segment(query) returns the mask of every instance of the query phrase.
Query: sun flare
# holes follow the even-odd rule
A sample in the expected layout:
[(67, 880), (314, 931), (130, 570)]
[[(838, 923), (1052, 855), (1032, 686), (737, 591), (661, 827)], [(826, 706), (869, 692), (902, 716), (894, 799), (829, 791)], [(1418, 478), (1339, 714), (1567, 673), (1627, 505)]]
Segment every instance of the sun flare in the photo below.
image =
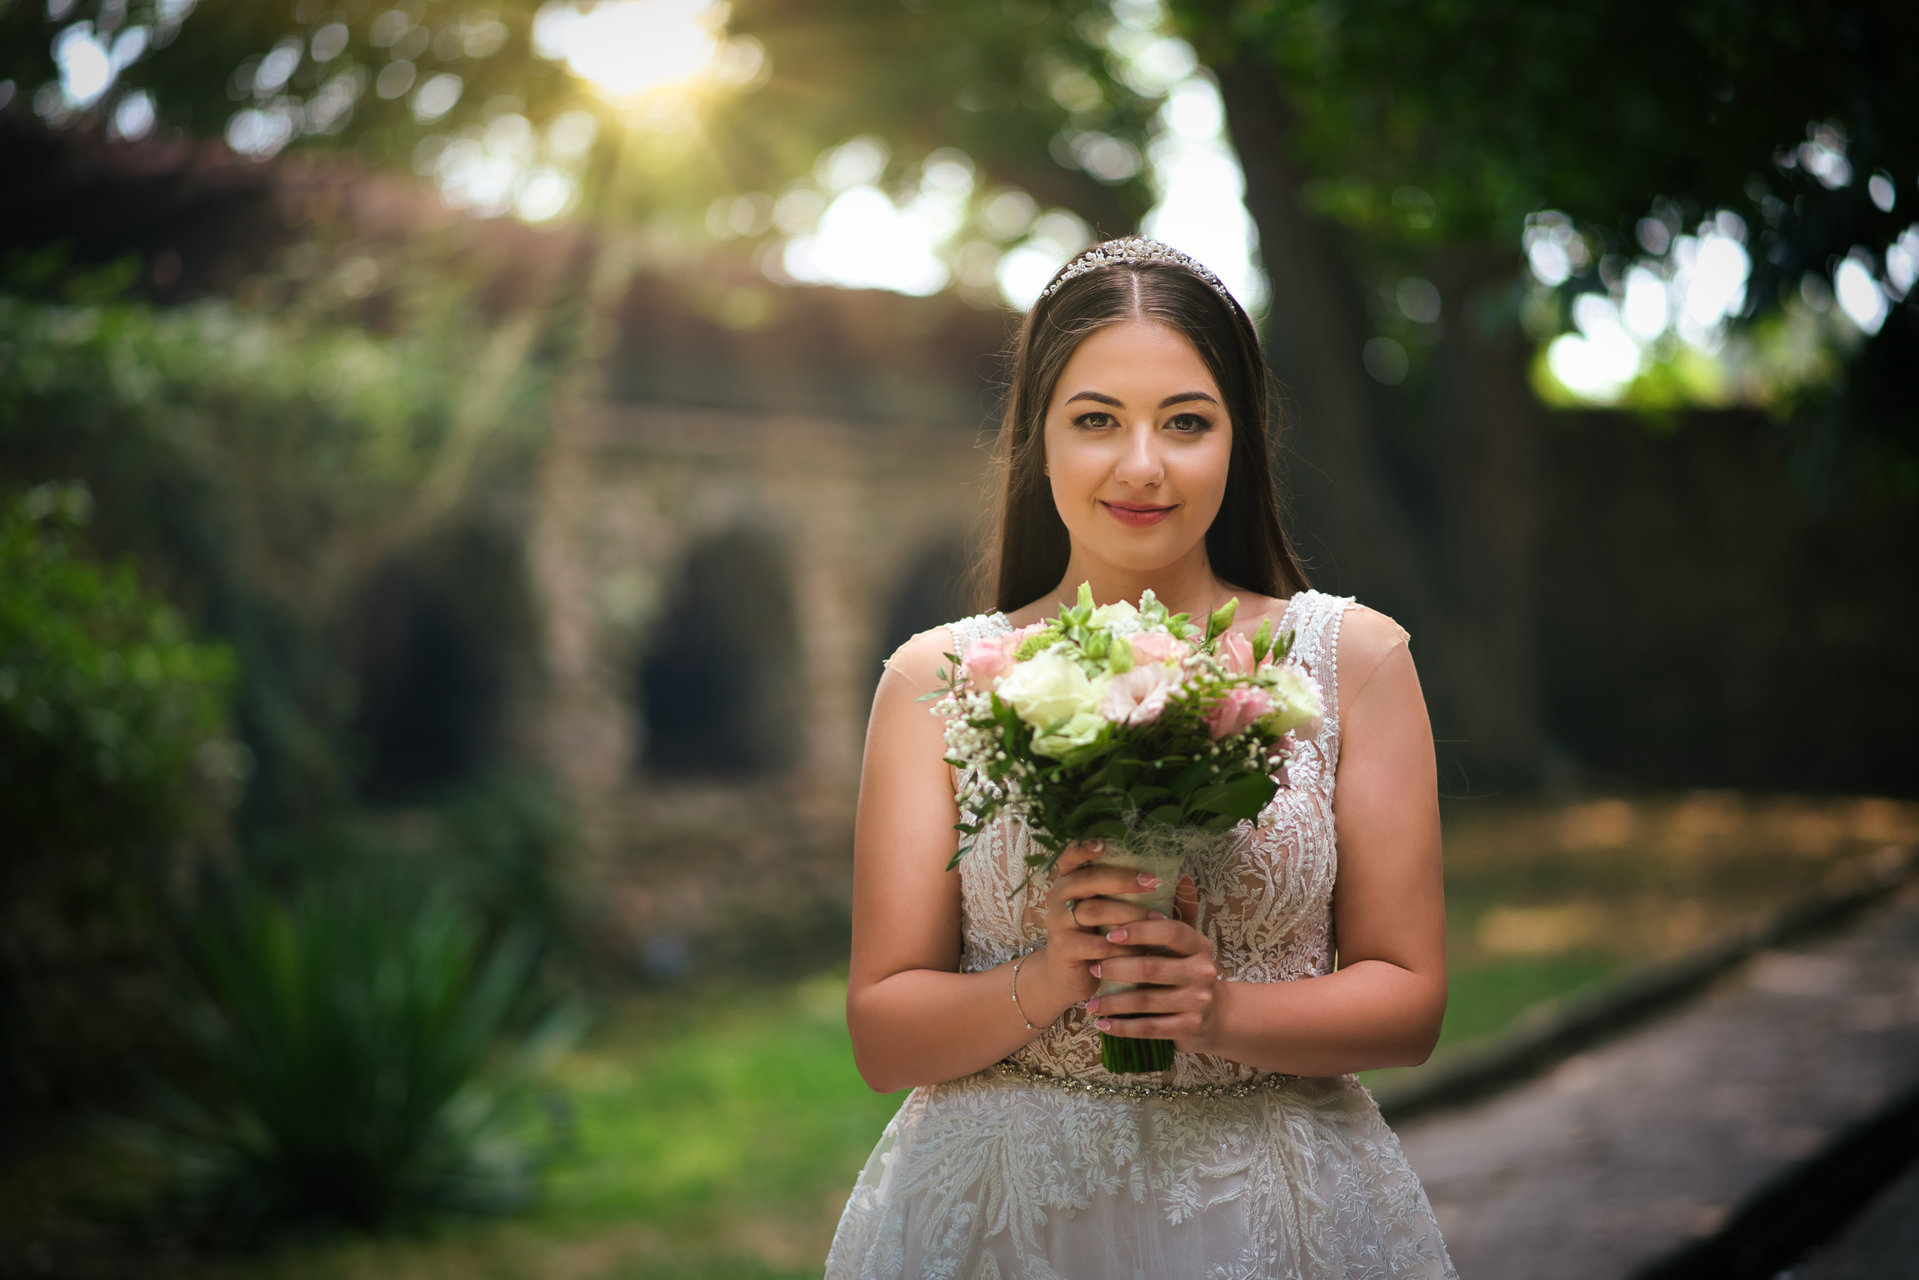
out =
[(661, 90), (686, 89), (713, 75), (726, 49), (724, 29), (728, 6), (718, 0), (558, 0), (541, 7), (535, 22), (534, 39), (540, 54), (561, 62), (612, 102), (628, 101)]

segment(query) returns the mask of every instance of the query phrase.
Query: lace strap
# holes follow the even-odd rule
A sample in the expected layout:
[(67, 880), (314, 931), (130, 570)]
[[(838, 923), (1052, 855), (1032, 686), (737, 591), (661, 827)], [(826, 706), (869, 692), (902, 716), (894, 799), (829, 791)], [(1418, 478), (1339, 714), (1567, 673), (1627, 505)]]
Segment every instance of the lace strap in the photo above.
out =
[(947, 624), (954, 644), (953, 652), (963, 660), (973, 644), (981, 639), (1010, 630), (1010, 624), (1003, 613), (996, 612), (973, 615)]
[(1337, 766), (1341, 739), (1339, 719), (1338, 644), (1344, 612), (1356, 599), (1350, 596), (1335, 596), (1312, 589), (1301, 602), (1303, 618), (1295, 620), (1296, 636), (1294, 652), (1320, 686), (1325, 711), (1315, 741), (1325, 759), (1324, 784), (1330, 792)]

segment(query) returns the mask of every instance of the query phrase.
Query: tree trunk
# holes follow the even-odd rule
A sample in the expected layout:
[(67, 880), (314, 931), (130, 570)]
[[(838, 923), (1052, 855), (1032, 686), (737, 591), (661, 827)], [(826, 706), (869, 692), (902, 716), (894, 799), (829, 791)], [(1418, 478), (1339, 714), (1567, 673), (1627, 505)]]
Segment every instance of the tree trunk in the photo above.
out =
[(1413, 389), (1389, 390), (1366, 374), (1361, 354), (1374, 329), (1366, 311), (1367, 284), (1345, 233), (1301, 207), (1305, 175), (1290, 153), (1293, 112), (1269, 69), (1244, 56), (1217, 69), (1231, 138), (1238, 151), (1273, 297), (1266, 335), (1268, 356), (1283, 387), (1283, 466), (1295, 513), (1292, 530), (1318, 584), (1397, 616), (1416, 637), (1448, 794), (1541, 780), (1543, 755), (1532, 643), (1536, 409), (1525, 375), (1524, 347), (1511, 327), (1475, 325), (1479, 294), (1513, 277), (1517, 256), (1469, 252), (1435, 256), (1431, 269), (1450, 311), (1440, 343), (1432, 413), (1415, 419)]

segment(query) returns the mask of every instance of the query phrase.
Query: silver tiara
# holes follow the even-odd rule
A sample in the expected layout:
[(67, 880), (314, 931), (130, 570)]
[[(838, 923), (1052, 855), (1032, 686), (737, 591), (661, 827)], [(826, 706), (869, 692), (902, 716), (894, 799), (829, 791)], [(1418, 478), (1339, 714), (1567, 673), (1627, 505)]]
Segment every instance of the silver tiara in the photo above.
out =
[(1158, 263), (1180, 267), (1196, 275), (1230, 304), (1237, 305), (1219, 278), (1209, 269), (1188, 255), (1164, 243), (1138, 236), (1130, 236), (1094, 245), (1066, 264), (1039, 295), (1042, 300), (1050, 296), (1068, 281), (1105, 267), (1125, 264)]

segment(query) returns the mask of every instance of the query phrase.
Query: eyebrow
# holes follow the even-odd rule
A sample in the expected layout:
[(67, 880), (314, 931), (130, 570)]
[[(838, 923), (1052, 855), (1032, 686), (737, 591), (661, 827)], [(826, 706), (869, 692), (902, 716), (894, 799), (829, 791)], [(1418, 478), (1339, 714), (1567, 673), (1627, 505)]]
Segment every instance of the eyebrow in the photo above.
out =
[[(1204, 401), (1218, 406), (1219, 402), (1215, 397), (1205, 391), (1193, 390), (1170, 395), (1161, 401), (1158, 407), (1162, 409), (1178, 404), (1195, 401)], [(1066, 403), (1082, 400), (1088, 400), (1117, 407), (1123, 407), (1123, 403), (1120, 399), (1100, 392), (1089, 390), (1082, 390), (1068, 397)]]

